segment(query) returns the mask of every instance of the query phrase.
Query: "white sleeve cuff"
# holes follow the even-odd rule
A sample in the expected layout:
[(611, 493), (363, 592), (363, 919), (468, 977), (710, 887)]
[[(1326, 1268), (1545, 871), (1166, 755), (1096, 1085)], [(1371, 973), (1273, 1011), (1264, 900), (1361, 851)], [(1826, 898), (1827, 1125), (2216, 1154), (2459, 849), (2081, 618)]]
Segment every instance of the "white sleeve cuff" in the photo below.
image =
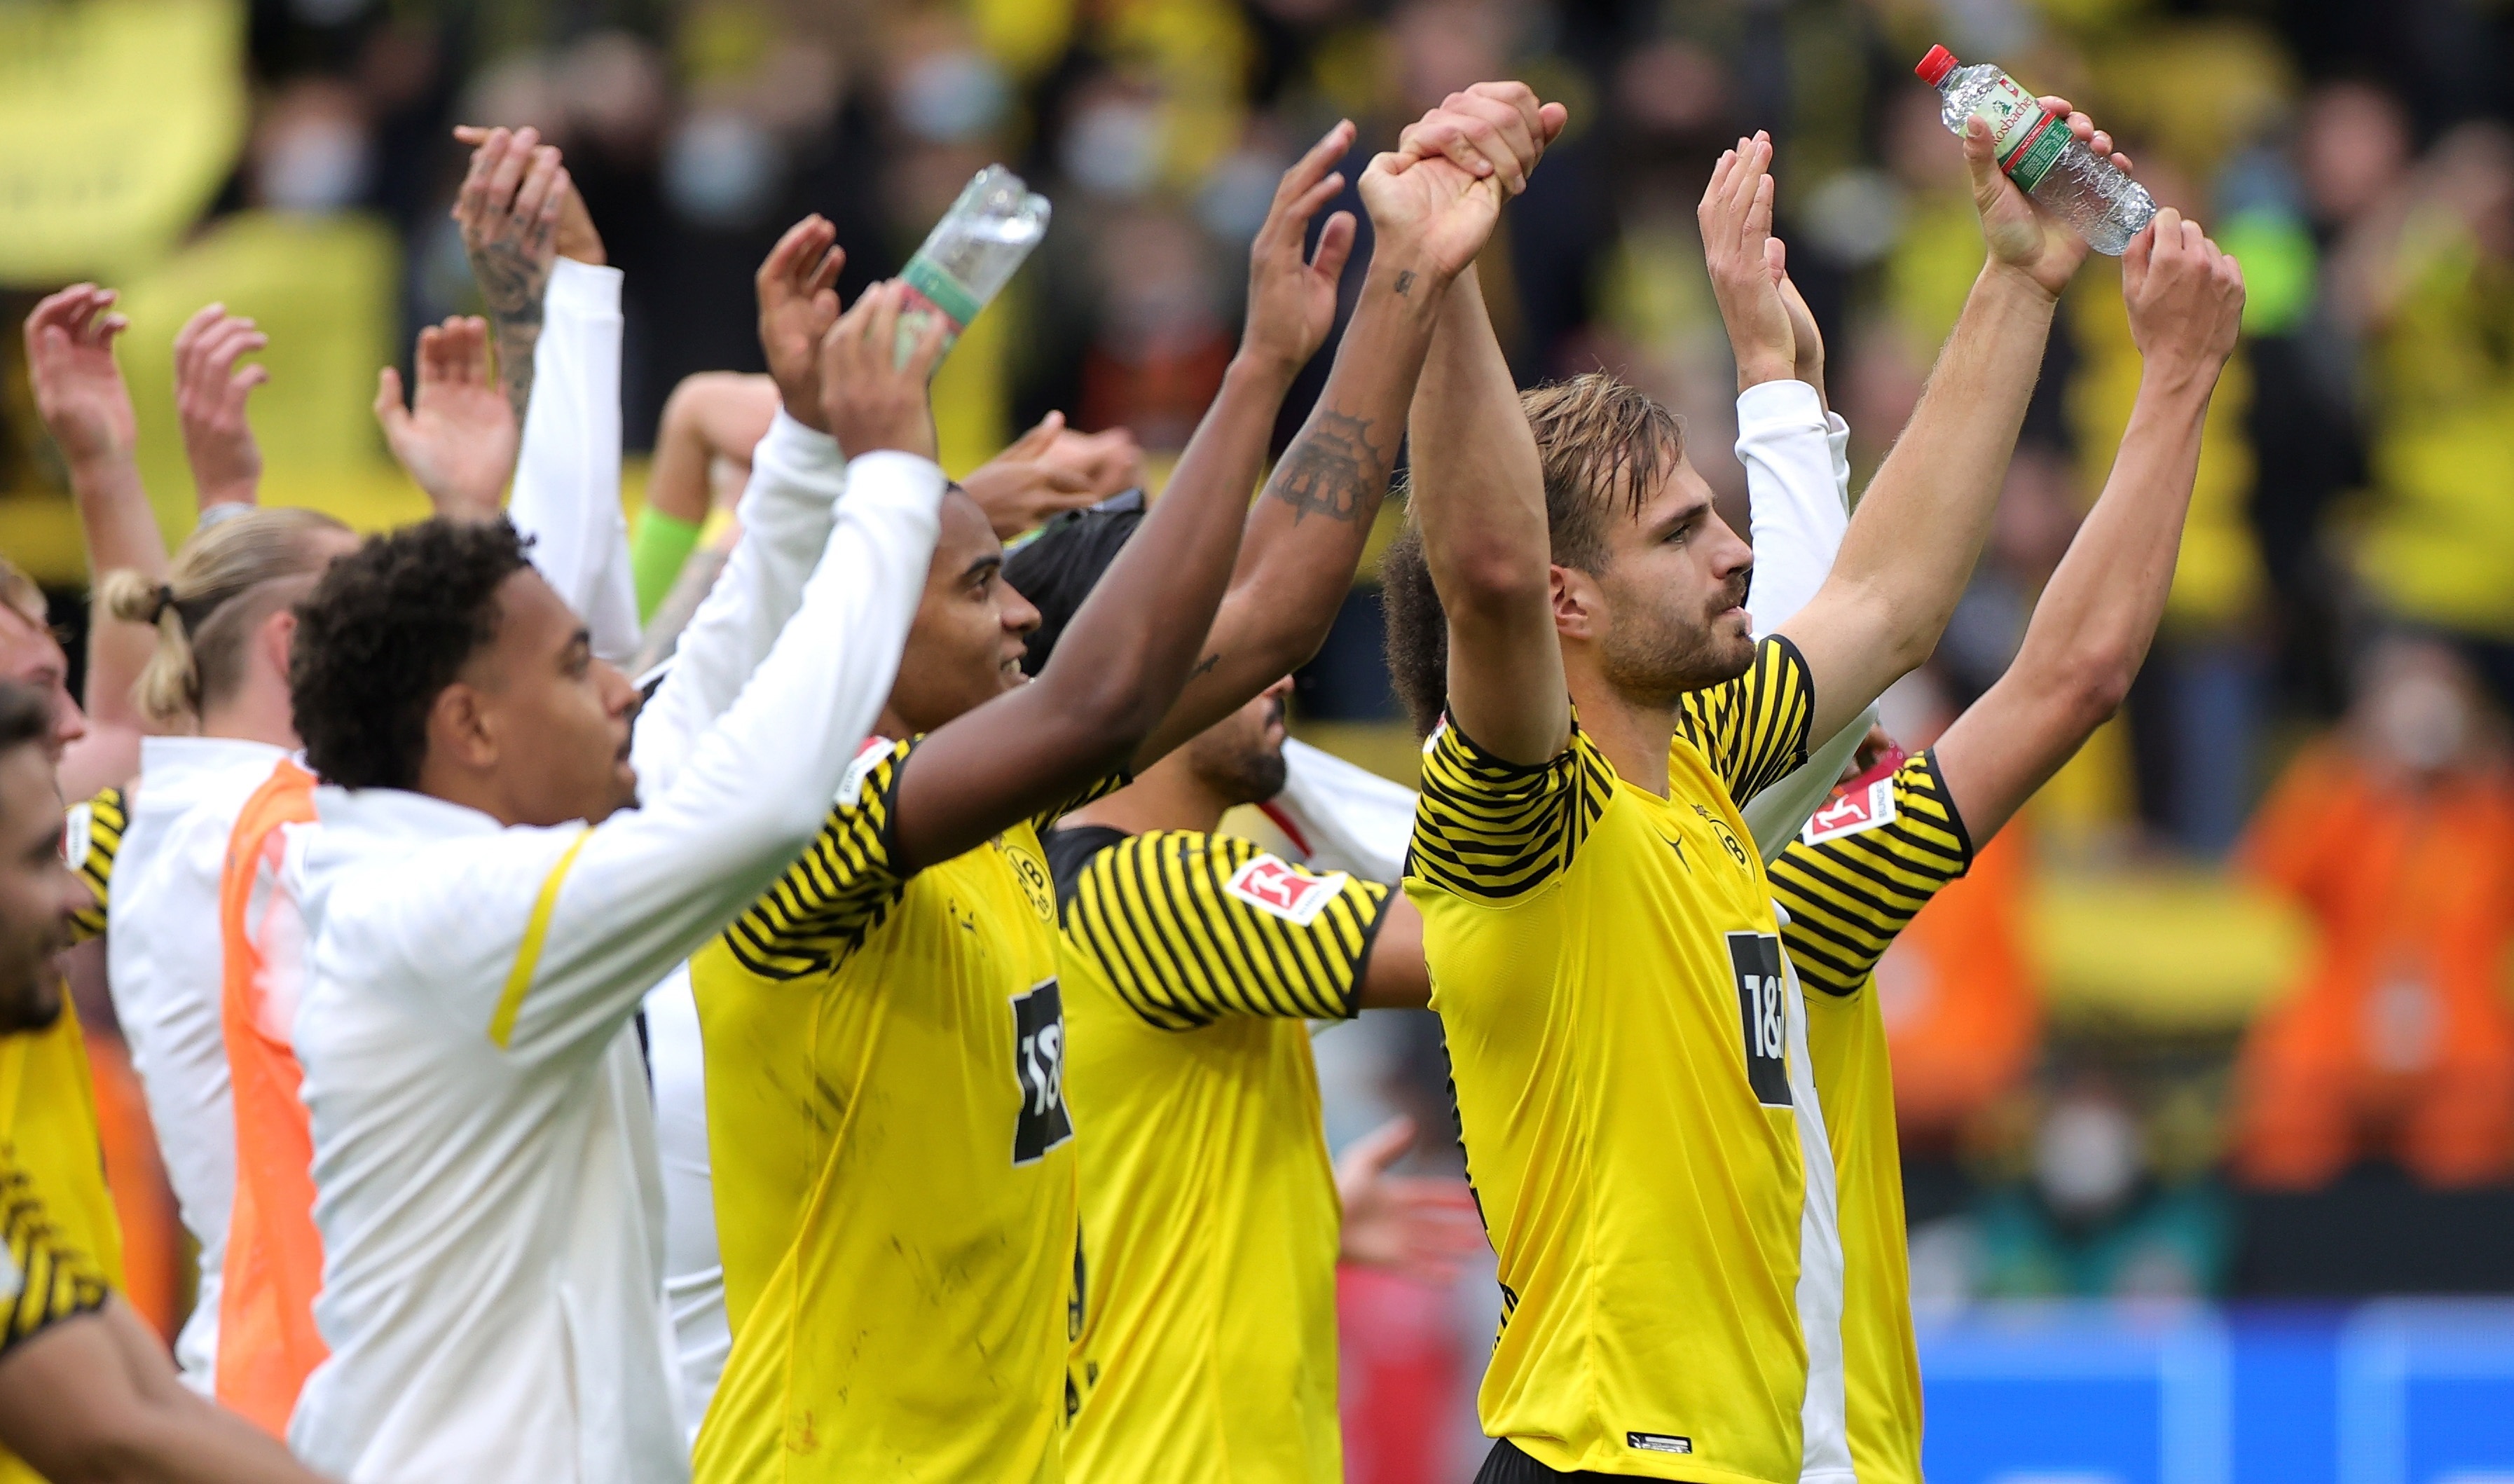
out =
[(1740, 392), (1735, 400), (1739, 442), (1753, 438), (1802, 432), (1826, 432), (1829, 420), (1813, 385), (1798, 381), (1775, 381), (1756, 384)]
[(781, 405), (773, 418), (771, 427), (754, 452), (753, 464), (769, 463), (802, 477), (825, 476), (833, 480), (841, 476), (848, 462), (834, 437), (812, 429), (791, 416)]
[(880, 450), (859, 456), (845, 464), (847, 499), (856, 499), (862, 491), (891, 491), (928, 507), (938, 503), (949, 480), (939, 464), (923, 457), (898, 451)]
[(561, 258), (554, 262), (545, 301), (547, 309), (588, 316), (621, 314), (622, 269)]

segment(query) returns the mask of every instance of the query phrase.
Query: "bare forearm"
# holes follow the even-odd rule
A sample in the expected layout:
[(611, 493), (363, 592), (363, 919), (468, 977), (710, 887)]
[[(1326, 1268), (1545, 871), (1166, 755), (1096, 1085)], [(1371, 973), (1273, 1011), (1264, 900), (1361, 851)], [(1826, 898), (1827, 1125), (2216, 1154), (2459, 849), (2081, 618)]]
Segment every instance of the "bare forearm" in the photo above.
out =
[(1061, 705), (1104, 721), (1130, 753), (1147, 739), (1204, 656), (1215, 613), (1238, 554), (1238, 541), (1269, 435), (1295, 368), (1235, 359), (1161, 498), (1077, 615), (1037, 684)]
[(1496, 568), (1541, 584), (1548, 563), (1541, 464), (1512, 377), (1485, 309), (1477, 275), (1472, 269), (1451, 285), (1411, 409), (1409, 503), (1422, 531), (1427, 560), (1447, 601), (1473, 594), (1471, 579)]
[(2121, 704), (2148, 650), (2167, 600), (2195, 480), (2213, 371), (2201, 375), (2159, 374), (2152, 366), (2142, 383), (2111, 475), (2037, 604), (2018, 656), (1998, 684), (1951, 727), (1937, 747), (1941, 770), (1976, 843), (1986, 842)]
[(2040, 367), (2056, 302), (2038, 289), (1992, 266), (1980, 276), (1907, 428), (1869, 487), (1835, 564), (1836, 580), (1870, 585), (1886, 597), (1900, 620), (1894, 638), (1927, 652), (1976, 561)]
[[(71, 483), (88, 549), (91, 585), (107, 571), (132, 570), (162, 582), (168, 571), (168, 552), (135, 463), (126, 456), (72, 467)], [(83, 704), (95, 725), (138, 729), (143, 724), (130, 693), (155, 645), (155, 631), (147, 625), (115, 620), (92, 603)]]
[(1427, 275), (1374, 262), (1324, 388), (1246, 520), (1238, 560), (1206, 647), (1213, 667), (1198, 669), (1136, 761), (1143, 767), (1317, 654), (1338, 614), (1389, 486), (1409, 402), (1430, 345), (1442, 287)]

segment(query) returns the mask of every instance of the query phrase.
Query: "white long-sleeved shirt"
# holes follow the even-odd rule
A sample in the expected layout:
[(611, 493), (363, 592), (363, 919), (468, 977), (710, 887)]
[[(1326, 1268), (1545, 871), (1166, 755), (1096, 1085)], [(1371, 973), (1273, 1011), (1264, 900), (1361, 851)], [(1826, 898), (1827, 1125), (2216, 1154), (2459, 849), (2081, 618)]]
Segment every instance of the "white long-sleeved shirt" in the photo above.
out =
[(285, 753), (281, 747), (249, 741), (193, 737), (149, 737), (141, 743), (142, 779), (132, 788), (107, 914), (106, 955), (110, 994), (142, 1086), (181, 1219), (199, 1246), (196, 1300), (174, 1347), (183, 1381), (205, 1395), (214, 1388), (221, 1280), (234, 1183), (233, 1114), (221, 1011), (223, 988), (218, 921), (221, 883), (228, 838), (240, 808)]
[[(1849, 524), (1847, 424), (1825, 409), (1811, 384), (1779, 380), (1747, 388), (1737, 396), (1737, 455), (1747, 469), (1756, 567), (1748, 606), (1757, 638), (1771, 633), (1808, 602), (1826, 582)], [(1766, 862), (1778, 857), (1827, 796), (1876, 717), (1873, 706), (1840, 732), (1811, 747), (1809, 760), (1740, 807)]]
[[(217, 952), (220, 887), (227, 841), (238, 812), (286, 749), (237, 738), (145, 738), (108, 918), (107, 958), (110, 987), (183, 1224), (199, 1248), (195, 1303), (175, 1346), (185, 1384), (206, 1394), (213, 1390), (223, 1257), (234, 1184), (234, 1132), (221, 1013), (223, 965)], [(532, 554), (547, 580), (593, 623), (598, 653), (633, 652), (637, 638), (619, 502), (620, 271), (562, 260), (555, 265), (545, 302), (545, 324), (515, 481), (512, 514), (518, 527), (537, 538)], [(604, 519), (619, 530), (617, 558), (606, 547)]]
[(887, 696), (931, 556), (945, 476), (926, 460), (875, 453), (849, 463), (835, 524), (795, 616), (739, 696), (640, 808), (592, 826), (505, 827), (479, 812), (401, 789), (317, 790), (322, 829), (304, 842), (298, 875), (312, 945), (295, 1034), (311, 1119), (325, 1275), (315, 1318), (333, 1353), (309, 1380), (291, 1425), (291, 1447), (313, 1467), (351, 1480), (513, 1480), (523, 1484), (686, 1479), (661, 1301), (663, 1217), (652, 1118), (631, 1021), (644, 991), (763, 891), (815, 833), (858, 743)]
[(535, 350), (534, 375), (507, 516), (518, 530), (532, 537), (531, 561), (588, 623), (595, 656), (623, 663), (639, 648), (640, 632), (620, 493), (621, 445), (620, 376), (622, 345), (621, 270), (563, 259), (555, 262), (545, 295), (544, 326)]

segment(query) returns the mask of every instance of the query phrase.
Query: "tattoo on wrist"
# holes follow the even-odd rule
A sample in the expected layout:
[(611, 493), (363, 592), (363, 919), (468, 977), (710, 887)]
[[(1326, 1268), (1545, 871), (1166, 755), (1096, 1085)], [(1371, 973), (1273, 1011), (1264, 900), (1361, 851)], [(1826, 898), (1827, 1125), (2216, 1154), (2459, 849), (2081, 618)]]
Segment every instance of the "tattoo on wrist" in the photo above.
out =
[(1394, 292), (1400, 297), (1409, 295), (1417, 276), (1412, 270), (1400, 270), (1394, 285)]
[(1391, 461), (1368, 437), (1372, 421), (1322, 407), (1280, 463), (1270, 485), (1271, 496), (1293, 507), (1295, 524), (1313, 512), (1346, 524), (1373, 515), (1387, 485)]
[(1216, 652), (1207, 655), (1190, 671), (1188, 679), (1193, 680), (1211, 672), (1217, 665), (1222, 657)]

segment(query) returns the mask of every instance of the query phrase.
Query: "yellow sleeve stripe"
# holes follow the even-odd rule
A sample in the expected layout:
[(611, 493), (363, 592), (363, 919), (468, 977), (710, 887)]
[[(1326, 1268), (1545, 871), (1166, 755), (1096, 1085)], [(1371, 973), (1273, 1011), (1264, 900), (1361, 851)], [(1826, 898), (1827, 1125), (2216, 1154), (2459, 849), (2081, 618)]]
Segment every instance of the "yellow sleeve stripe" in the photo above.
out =
[(73, 868), (91, 890), (94, 905), (73, 914), (73, 940), (81, 943), (102, 935), (107, 931), (111, 875), (123, 831), (127, 824), (127, 802), (123, 788), (110, 785), (70, 811), (72, 834), (82, 835)]
[(1493, 902), (1510, 902), (1545, 884), (1564, 871), (1611, 796), (1613, 770), (1575, 724), (1568, 744), (1556, 758), (1536, 766), (1520, 766), (1483, 751), (1454, 726), (1444, 726), (1425, 759), (1408, 873), (1448, 893)]
[(1804, 762), (1812, 717), (1812, 683), (1806, 664), (1794, 643), (1776, 634), (1760, 642), (1748, 670), (1734, 680), (1682, 698), (1677, 733), (1699, 748), (1725, 782), (1733, 800), (1741, 805)]
[(1083, 865), (1066, 917), (1069, 945), (1093, 960), (1127, 1005), (1149, 1023), (1174, 1031), (1208, 1024), (1225, 1016), (1343, 1019), (1355, 1013), (1361, 970), (1375, 936), (1387, 887), (1349, 878), (1303, 922), (1261, 907), (1230, 892), (1229, 882), (1262, 854), (1251, 841), (1179, 831), (1157, 831), (1115, 842)]
[(490, 1040), (502, 1050), (508, 1048), (524, 999), (538, 965), (562, 883), (593, 830), (589, 827), (582, 828), (547, 875), (528, 919), (514, 965), (489, 1026)]
[(1814, 844), (1795, 840), (1770, 866), (1771, 887), (1792, 919), (1784, 930), (1784, 942), (1805, 984), (1841, 997), (1858, 991), (1893, 940), (1941, 889), (1967, 872), (1972, 860), (1972, 845), (1936, 770), (1933, 752), (1909, 760), (1894, 778), (1895, 816), (1886, 823)]
[(0, 1240), (17, 1271), (18, 1287), (0, 1309), (0, 1352), (61, 1320), (104, 1306), (111, 1290), (82, 1253), (62, 1244), (28, 1178), (8, 1159), (0, 1156)]

